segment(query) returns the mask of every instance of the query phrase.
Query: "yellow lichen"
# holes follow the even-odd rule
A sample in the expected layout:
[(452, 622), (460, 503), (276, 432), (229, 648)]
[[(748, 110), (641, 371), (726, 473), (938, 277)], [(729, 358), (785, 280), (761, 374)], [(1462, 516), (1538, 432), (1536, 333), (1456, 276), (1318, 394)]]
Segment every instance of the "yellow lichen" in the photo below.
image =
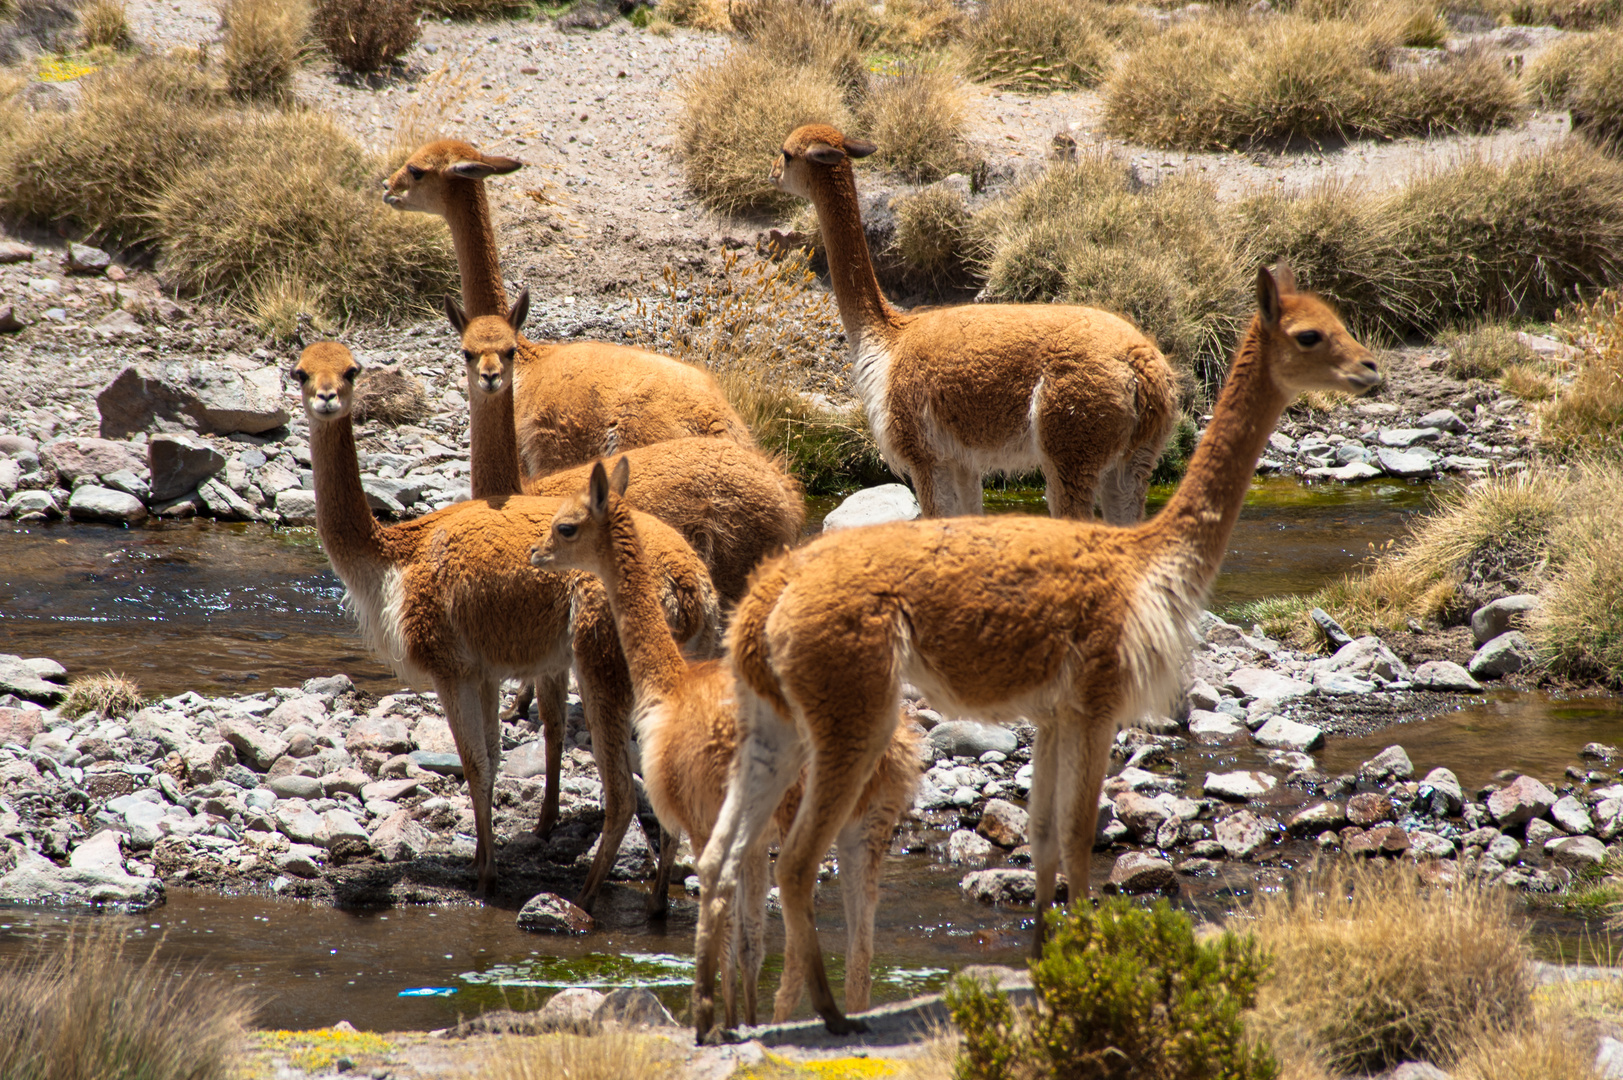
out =
[(75, 80), (98, 70), (101, 65), (89, 61), (82, 57), (55, 54), (42, 57), (36, 74), (41, 82), (63, 82)]
[(881, 1058), (848, 1057), (797, 1062), (781, 1056), (768, 1053), (764, 1062), (746, 1069), (740, 1075), (747, 1080), (791, 1080), (795, 1078), (810, 1078), (814, 1080), (875, 1080), (895, 1074), (897, 1070), (896, 1062)]
[(301, 1031), (278, 1030), (259, 1033), (259, 1040), (262, 1048), (273, 1053), (286, 1054), (290, 1065), (305, 1072), (315, 1072), (328, 1068), (341, 1057), (380, 1057), (394, 1052), (394, 1045), (375, 1033), (330, 1028)]

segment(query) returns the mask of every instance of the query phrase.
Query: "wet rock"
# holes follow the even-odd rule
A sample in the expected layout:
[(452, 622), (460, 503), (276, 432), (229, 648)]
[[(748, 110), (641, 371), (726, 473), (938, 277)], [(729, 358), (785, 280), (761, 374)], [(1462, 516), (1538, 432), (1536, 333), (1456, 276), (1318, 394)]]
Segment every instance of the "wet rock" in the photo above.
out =
[(386, 862), (408, 862), (417, 858), (426, 848), (431, 838), (427, 828), (411, 818), (408, 810), (399, 810), (389, 815), (376, 825), (370, 837), (371, 846), (378, 857)]
[(976, 830), (983, 837), (1004, 848), (1012, 848), (1028, 842), (1027, 832), (1030, 819), (1027, 811), (1006, 800), (995, 798), (988, 802)]
[(946, 846), (946, 855), (948, 863), (958, 865), (984, 865), (992, 855), (995, 849), (993, 844), (988, 840), (967, 829), (957, 829), (949, 836)]
[(291, 488), (276, 493), (273, 505), (275, 512), (290, 524), (307, 524), (315, 521), (316, 498), (313, 490)]
[(95, 438), (63, 438), (46, 443), (40, 448), (39, 455), (43, 467), (54, 472), (66, 487), (79, 477), (90, 476), (98, 478), (118, 471), (140, 469), (143, 464), (138, 449), (128, 443)]
[(1357, 482), (1376, 478), (1382, 475), (1381, 469), (1365, 461), (1357, 460), (1333, 466), (1324, 466), (1306, 469), (1304, 475), (1313, 479), (1330, 480), (1345, 483)]
[(1497, 636), (1480, 647), (1467, 666), (1470, 674), (1478, 678), (1497, 678), (1524, 670), (1536, 664), (1537, 656), (1533, 646), (1521, 631), (1512, 630)]
[(164, 888), (161, 880), (131, 876), (121, 868), (60, 867), (23, 845), (0, 839), (0, 849), (10, 848), (8, 854), (0, 850), (0, 865), (10, 864), (13, 868), (0, 879), (0, 903), (109, 905), (133, 912), (148, 910), (164, 902)]
[(241, 720), (232, 719), (219, 722), (217, 731), (221, 738), (231, 745), (242, 762), (259, 772), (266, 772), (279, 757), (286, 753), (288, 744), (286, 740), (261, 730)]
[(1376, 449), (1376, 462), (1383, 471), (1389, 475), (1400, 478), (1417, 478), (1431, 476), (1435, 471), (1433, 459), (1425, 454), (1410, 452), (1383, 446)]
[(1487, 800), (1488, 811), (1501, 828), (1511, 828), (1547, 814), (1556, 801), (1556, 796), (1544, 785), (1532, 777), (1520, 776), (1504, 787), (1490, 794)]
[(920, 517), (921, 509), (913, 492), (903, 484), (889, 484), (858, 491), (847, 498), (824, 518), (823, 531), (829, 531), (899, 521), (910, 521)]
[(1274, 716), (1262, 725), (1253, 735), (1256, 742), (1268, 748), (1304, 752), (1323, 743), (1323, 733), (1320, 728), (1288, 719), (1282, 716)]
[(74, 520), (104, 522), (116, 524), (132, 524), (146, 519), (148, 511), (140, 499), (121, 491), (90, 484), (75, 489), (69, 501), (68, 513)]
[(92, 246), (78, 243), (69, 243), (66, 266), (70, 273), (96, 275), (104, 274), (111, 264), (111, 257), (106, 251)]
[(1215, 829), (1216, 839), (1230, 859), (1246, 860), (1270, 841), (1270, 830), (1261, 819), (1249, 811), (1241, 810), (1217, 822)]
[(628, 1027), (678, 1027), (674, 1018), (653, 993), (644, 987), (622, 987), (609, 992), (596, 1010), (594, 1018), (600, 1025), (612, 1022)]
[(606, 995), (596, 990), (582, 987), (571, 987), (556, 993), (536, 1014), (537, 1028), (543, 1032), (556, 1032), (586, 1035), (593, 1034), (599, 1029), (595, 1018), (597, 1010), (605, 1001)]
[(1391, 820), (1393, 815), (1391, 799), (1382, 792), (1367, 792), (1353, 795), (1347, 800), (1346, 813), (1348, 822), (1354, 826), (1366, 829), (1377, 823)]
[(1464, 793), (1454, 773), (1450, 770), (1440, 767), (1430, 771), (1422, 781), (1417, 792), (1418, 797), (1431, 800), (1435, 807), (1436, 799), (1440, 797), (1443, 802), (1442, 812), (1439, 816), (1456, 814), (1462, 810), (1464, 803)]
[(1573, 836), (1550, 840), (1543, 849), (1555, 862), (1557, 866), (1564, 867), (1576, 873), (1586, 869), (1604, 864), (1608, 858), (1606, 847), (1601, 841), (1589, 836)]
[(322, 796), (322, 785), (320, 779), (316, 777), (297, 773), (286, 773), (266, 779), (265, 787), (281, 799), (314, 799)]
[(1019, 748), (1018, 738), (1012, 729), (998, 725), (959, 720), (939, 724), (929, 732), (929, 746), (936, 759), (965, 756), (977, 759), (989, 750), (1011, 755)]
[(219, 472), (225, 465), (224, 457), (204, 442), (188, 435), (158, 434), (149, 439), (147, 450), (147, 462), (152, 499), (159, 501), (174, 499), (196, 488), (198, 484)]
[(196, 742), (180, 753), (186, 767), (186, 775), (189, 782), (196, 787), (211, 784), (223, 778), (226, 772), (237, 760), (235, 752), (231, 745), (225, 742)]
[(1244, 732), (1244, 727), (1232, 717), (1222, 713), (1198, 709), (1190, 713), (1188, 728), (1190, 735), (1203, 744), (1218, 744), (1234, 738)]
[[(1031, 905), (1035, 903), (1036, 889), (1036, 873), (1031, 870), (1003, 868), (972, 871), (961, 880), (961, 890), (966, 897), (982, 903), (998, 905)], [(1062, 886), (1056, 891), (1056, 899), (1063, 899), (1064, 891)]]
[(1342, 805), (1332, 802), (1320, 802), (1305, 807), (1292, 816), (1286, 823), (1287, 831), (1294, 835), (1312, 836), (1327, 830), (1338, 830), (1347, 824), (1346, 810)]
[(42, 677), (26, 659), (12, 654), (0, 654), (0, 694), (10, 694), (26, 700), (48, 705), (56, 703), (65, 696), (66, 690), (62, 685)]
[(1440, 692), (1479, 693), (1483, 691), (1483, 687), (1466, 669), (1451, 661), (1435, 660), (1422, 663), (1414, 669), (1411, 680), (1416, 689), (1429, 690)]
[(1594, 821), (1582, 802), (1570, 794), (1557, 800), (1550, 809), (1550, 818), (1562, 829), (1571, 834), (1589, 834), (1595, 831)]
[(1470, 623), (1474, 645), (1481, 646), (1511, 630), (1524, 628), (1529, 617), (1542, 609), (1542, 603), (1536, 595), (1519, 594), (1499, 598), (1485, 605), (1472, 614)]
[(259, 434), (285, 425), (291, 417), (282, 404), (281, 373), (274, 367), (244, 373), (217, 361), (202, 361), (195, 364), (139, 364), (126, 367), (97, 397), (102, 437), (122, 439), (138, 432), (177, 426), (204, 433), (230, 434), (236, 432)]
[(1289, 677), (1278, 671), (1252, 667), (1242, 667), (1229, 674), (1225, 687), (1231, 694), (1239, 698), (1281, 702), (1309, 695), (1313, 689), (1312, 684)]
[(1374, 782), (1383, 783), (1393, 780), (1409, 780), (1413, 775), (1413, 765), (1405, 751), (1401, 746), (1394, 745), (1386, 748), (1374, 757), (1362, 763), (1359, 772), (1359, 778)]
[(1279, 783), (1274, 777), (1266, 773), (1251, 771), (1237, 771), (1226, 773), (1208, 773), (1203, 782), (1203, 793), (1227, 800), (1242, 802), (1272, 790)]
[(410, 735), (405, 725), (401, 720), (390, 717), (369, 717), (356, 720), (346, 735), (345, 745), (351, 752), (372, 751), (388, 754), (404, 754), (412, 749)]
[(1159, 893), (1176, 893), (1178, 889), (1177, 877), (1172, 864), (1168, 861), (1145, 852), (1127, 852), (1117, 858), (1105, 888), (1106, 892), (1128, 894)]
[(528, 900), (521, 909), (517, 917), (517, 925), (520, 930), (538, 933), (567, 934), (582, 934), (590, 932), (594, 925), (590, 915), (564, 898), (552, 893), (540, 893)]

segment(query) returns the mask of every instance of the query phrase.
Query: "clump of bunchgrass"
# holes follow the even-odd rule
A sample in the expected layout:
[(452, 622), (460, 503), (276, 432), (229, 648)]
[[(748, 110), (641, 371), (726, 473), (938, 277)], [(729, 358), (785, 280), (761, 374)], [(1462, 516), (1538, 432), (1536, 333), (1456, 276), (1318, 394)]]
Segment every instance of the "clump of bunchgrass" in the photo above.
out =
[(484, 1080), (552, 1080), (562, 1076), (573, 1080), (623, 1080), (628, 1077), (655, 1079), (680, 1076), (685, 1054), (669, 1039), (627, 1031), (588, 1036), (569, 1034), (504, 1038), (495, 1048), (481, 1075)]
[(876, 146), (875, 162), (914, 183), (930, 183), (949, 174), (973, 169), (977, 161), (966, 136), (965, 102), (952, 74), (939, 70), (910, 70), (874, 79), (858, 113), (864, 133)]
[(236, 97), (247, 100), (286, 101), (292, 97), (292, 78), (305, 57), (310, 29), (311, 11), (308, 0), (226, 0), (220, 6), (223, 35), (222, 66), (228, 88)]
[(966, 19), (964, 12), (953, 0), (888, 0), (880, 6), (864, 0), (839, 0), (834, 6), (835, 17), (855, 30), (862, 47), (896, 53), (909, 53), (946, 46), (962, 35)]
[(729, 31), (733, 29), (730, 13), (731, 4), (724, 0), (663, 0), (655, 12), (655, 18), (663, 23), (701, 30), (718, 31)]
[(132, 37), (127, 18), (127, 6), (124, 0), (91, 0), (80, 7), (78, 14), (83, 45), (87, 48), (127, 49), (132, 43)]
[(1538, 358), (1520, 333), (1501, 323), (1488, 323), (1472, 329), (1447, 335), (1442, 342), (1447, 349), (1446, 371), (1458, 379), (1497, 379), (1511, 366), (1534, 364)]
[(958, 187), (938, 183), (897, 199), (893, 207), (896, 218), (893, 251), (908, 269), (936, 280), (957, 276), (962, 270), (967, 252), (971, 217), (966, 200)]
[(1577, 306), (1562, 321), (1563, 332), (1581, 349), (1572, 383), (1549, 405), (1540, 412), (1540, 437), (1545, 443), (1566, 452), (1618, 454), (1623, 448), (1623, 294), (1609, 289), (1594, 300)]
[(801, 125), (821, 121), (844, 131), (853, 129), (840, 84), (826, 70), (789, 62), (764, 49), (741, 47), (688, 75), (681, 84), (682, 106), (676, 125), (676, 147), (689, 188), (709, 207), (729, 214), (750, 211), (781, 211), (792, 205), (795, 197), (772, 186), (767, 174), (790, 132)]
[(429, 415), (430, 410), (426, 394), (421, 381), (397, 368), (377, 368), (364, 370), (356, 381), (352, 412), (356, 423), (378, 422), (390, 426), (416, 422)]
[(833, 7), (822, 0), (755, 0), (748, 4), (734, 4), (731, 9), (732, 22), (743, 40), (782, 65), (811, 68), (832, 79), (851, 103), (859, 100), (867, 88), (868, 66), (863, 54), (861, 37), (855, 26), (837, 16)]
[(963, 45), (967, 73), (975, 81), (1025, 90), (1050, 90), (1094, 86), (1106, 75), (1113, 52), (1111, 41), (1098, 27), (1093, 5), (1077, 0), (988, 0), (977, 17), (966, 27)]
[(1570, 109), (1574, 129), (1601, 145), (1615, 151), (1623, 150), (1623, 32), (1614, 31), (1599, 36), (1578, 66), (1567, 89), (1566, 102)]
[(139, 684), (128, 676), (108, 671), (104, 673), (79, 677), (70, 682), (60, 710), (66, 716), (79, 717), (90, 711), (103, 719), (128, 716), (139, 710), (142, 701)]
[(418, 0), (317, 0), (312, 23), (314, 33), (334, 59), (349, 70), (364, 74), (376, 71), (398, 60), (419, 39)]
[(1556, 26), (1569, 30), (1591, 30), (1618, 26), (1623, 20), (1623, 0), (1477, 0), (1503, 21), (1519, 25)]
[(1552, 671), (1575, 678), (1597, 680), (1614, 687), (1623, 686), (1623, 560), (1616, 555), (1623, 542), (1623, 506), (1617, 498), (1623, 467), (1615, 460), (1591, 460), (1577, 467), (1560, 518), (1552, 527), (1549, 545), (1553, 569), (1540, 595), (1544, 605), (1530, 625), (1530, 637)]
[(1522, 1030), (1532, 1021), (1534, 981), (1526, 935), (1500, 891), (1471, 888), (1429, 889), (1410, 867), (1352, 868), (1337, 864), (1314, 868), (1285, 890), (1262, 893), (1245, 914), (1245, 924), (1273, 960), (1273, 977), (1260, 993), (1252, 1026), (1277, 1046), (1320, 1058), (1334, 1074), (1379, 1072), (1406, 1061), (1427, 1061), (1448, 1069), (1465, 1054), (1473, 1041), (1496, 1032)]
[(120, 929), (100, 926), (70, 932), (64, 941), (38, 947), (0, 963), (0, 1022), (9, 1035), (0, 1041), (0, 1074), (11, 1080), (103, 1080), (114, 1077), (185, 1077), (191, 1080), (226, 1080), (237, 1075), (241, 1048), (252, 1009), (241, 988), (159, 963), (155, 945), (142, 959)]
[(1616, 36), (1608, 33), (1566, 35), (1551, 42), (1527, 68), (1524, 78), (1530, 100), (1541, 107), (1566, 108), (1570, 102), (1571, 88), (1588, 64), (1592, 53), (1599, 43)]
[(488, 20), (513, 16), (531, 10), (534, 5), (527, 0), (423, 0), (422, 6), (423, 10), (434, 15), (464, 21)]

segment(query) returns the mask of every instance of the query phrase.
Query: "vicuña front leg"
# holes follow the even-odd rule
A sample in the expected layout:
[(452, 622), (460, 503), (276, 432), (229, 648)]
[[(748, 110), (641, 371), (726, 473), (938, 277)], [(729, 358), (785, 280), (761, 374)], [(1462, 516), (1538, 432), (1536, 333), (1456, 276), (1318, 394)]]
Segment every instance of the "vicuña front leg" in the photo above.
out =
[(475, 819), (476, 845), (473, 863), (477, 876), (476, 896), (486, 895), (495, 870), (495, 842), (491, 817), (493, 785), (496, 762), (491, 760), (488, 749), (485, 711), (489, 712), (488, 722), (499, 725), (496, 715), (499, 687), (494, 679), (469, 677), (455, 680), (435, 679), (435, 688), (446, 714), (470, 793)]
[[(589, 653), (591, 660), (580, 664), (577, 670), (586, 717), (603, 792), (604, 820), (599, 846), (576, 904), (590, 913), (615, 859), (637, 806), (629, 756), (629, 714), (632, 704), (629, 676), (616, 644), (612, 654), (605, 649)], [(582, 656), (581, 639), (577, 635), (577, 656)]]
[(537, 696), (540, 726), (545, 754), (545, 783), (542, 808), (534, 831), (538, 837), (548, 837), (558, 820), (561, 776), (561, 759), (566, 727), (566, 715), (568, 676), (566, 672), (537, 678), (532, 684)]
[(1060, 856), (1059, 833), (1055, 813), (1060, 734), (1053, 723), (1039, 724), (1033, 751), (1033, 774), (1029, 803), (1029, 826), (1035, 882), (1036, 915), (1031, 953), (1034, 959), (1040, 959), (1046, 932), (1045, 916), (1054, 899)]

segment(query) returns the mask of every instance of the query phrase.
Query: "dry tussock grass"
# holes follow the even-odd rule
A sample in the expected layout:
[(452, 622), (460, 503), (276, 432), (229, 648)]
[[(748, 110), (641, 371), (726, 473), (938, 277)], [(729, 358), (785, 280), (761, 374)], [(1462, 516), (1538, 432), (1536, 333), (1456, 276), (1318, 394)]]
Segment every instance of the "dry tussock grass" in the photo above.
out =
[(237, 1074), (238, 1059), (252, 1011), (243, 990), (160, 965), (155, 948), (143, 959), (135, 957), (121, 930), (99, 925), (0, 964), (0, 1022), (8, 1035), (0, 1041), (0, 1074), (11, 1080), (106, 1080), (113, 1077), (184, 1077), (190, 1080), (228, 1080)]
[(398, 60), (418, 39), (418, 0), (317, 0), (312, 23), (314, 33), (335, 60), (350, 70), (363, 74), (376, 71)]
[(132, 37), (127, 18), (127, 6), (124, 0), (91, 0), (80, 8), (78, 14), (83, 44), (87, 48), (126, 49), (132, 44)]
[(468, 21), (488, 20), (505, 17), (530, 9), (533, 5), (527, 0), (423, 0), (422, 9), (436, 16)]
[(663, 0), (656, 11), (656, 18), (674, 25), (709, 31), (728, 32), (734, 28), (730, 15), (731, 3), (727, 0)]
[(1489, 323), (1470, 330), (1448, 334), (1440, 342), (1448, 348), (1447, 371), (1458, 379), (1496, 379), (1512, 366), (1533, 364), (1537, 357), (1516, 331), (1501, 323)]
[(353, 414), (357, 423), (377, 422), (390, 426), (416, 422), (428, 416), (431, 412), (423, 385), (417, 378), (396, 368), (375, 368), (363, 371), (355, 383)]
[(1027, 90), (1048, 90), (1094, 86), (1106, 75), (1114, 50), (1096, 17), (1103, 6), (1080, 0), (989, 0), (965, 30), (962, 48), (968, 75), (978, 82)]
[(1596, 679), (1614, 686), (1623, 686), (1623, 560), (1616, 555), (1623, 543), (1623, 508), (1616, 495), (1623, 482), (1623, 467), (1616, 462), (1592, 459), (1576, 467), (1561, 518), (1553, 526), (1549, 540), (1552, 571), (1542, 592), (1544, 607), (1531, 626), (1531, 637), (1552, 670), (1577, 678)]
[(1573, 126), (1587, 137), (1615, 152), (1623, 149), (1623, 32), (1614, 31), (1596, 36), (1573, 73), (1566, 94), (1566, 104), (1570, 107)]
[(971, 216), (963, 194), (956, 188), (941, 184), (933, 184), (894, 202), (896, 223), (893, 251), (909, 269), (936, 281), (960, 276), (969, 243)]
[(1524, 78), (1529, 98), (1534, 104), (1544, 107), (1565, 107), (1569, 105), (1571, 89), (1590, 60), (1591, 54), (1597, 46), (1616, 37), (1610, 33), (1568, 35), (1557, 39), (1550, 44), (1526, 70)]
[(1595, 1070), (1594, 1034), (1569, 1016), (1556, 1014), (1517, 1029), (1491, 1031), (1471, 1038), (1452, 1074), (1460, 1080), (1600, 1080)]
[(80, 677), (69, 682), (66, 696), (60, 708), (63, 715), (77, 718), (88, 712), (94, 712), (103, 719), (129, 716), (139, 709), (142, 701), (139, 684), (135, 680), (121, 674), (108, 671), (100, 674)]
[(223, 34), (222, 66), (227, 86), (233, 95), (244, 100), (286, 101), (292, 98), (292, 80), (307, 51), (312, 15), (309, 0), (224, 0), (220, 7)]
[(1590, 30), (1616, 26), (1623, 21), (1623, 0), (1482, 0), (1484, 6), (1502, 20), (1521, 25), (1552, 25), (1571, 30)]
[(748, 4), (736, 3), (731, 8), (731, 18), (740, 37), (781, 64), (808, 67), (830, 76), (850, 101), (855, 102), (867, 91), (868, 69), (858, 28), (837, 16), (833, 7), (822, 0), (752, 0)]
[(1605, 291), (1593, 301), (1578, 306), (1562, 320), (1563, 332), (1581, 348), (1577, 371), (1570, 387), (1540, 413), (1540, 437), (1545, 443), (1565, 452), (1601, 451), (1615, 455), (1623, 450), (1623, 294), (1614, 289)]
[(929, 183), (955, 172), (966, 172), (974, 168), (978, 160), (965, 135), (966, 122), (965, 101), (954, 76), (945, 71), (916, 69), (874, 79), (858, 111), (864, 133), (878, 147), (874, 161), (913, 183)]
[(914, 53), (948, 46), (962, 35), (966, 24), (965, 12), (952, 0), (887, 0), (880, 6), (865, 0), (837, 0), (834, 6), (835, 17), (854, 29), (863, 48), (899, 53)]
[(1539, 363), (1520, 363), (1506, 368), (1500, 378), (1499, 385), (1507, 393), (1522, 400), (1537, 403), (1551, 400), (1559, 390), (1558, 385), (1552, 375)]
[(734, 50), (715, 63), (701, 68), (684, 79), (680, 90), (684, 103), (676, 125), (676, 145), (688, 186), (705, 204), (726, 214), (753, 211), (780, 212), (795, 203), (794, 197), (773, 187), (767, 175), (788, 134), (803, 123), (826, 122), (845, 132), (854, 126), (839, 83), (823, 69), (787, 63), (764, 50), (746, 47)]
[(573, 1080), (624, 1080), (631, 1077), (647, 1080), (678, 1076), (684, 1056), (683, 1050), (669, 1039), (621, 1031), (589, 1036), (566, 1034), (531, 1037), (509, 1037), (500, 1041), (481, 1075), (482, 1080), (555, 1080), (561, 1076)]
[(1246, 914), (1249, 927), (1273, 958), (1273, 979), (1264, 987), (1250, 1027), (1274, 1045), (1301, 1057), (1317, 1057), (1332, 1073), (1374, 1073), (1410, 1060), (1428, 1061), (1448, 1069), (1477, 1041), (1498, 1032), (1525, 1030), (1533, 1018), (1533, 978), (1525, 934), (1500, 892), (1467, 888), (1445, 890), (1423, 887), (1413, 869), (1399, 864), (1377, 868), (1333, 864), (1316, 867), (1285, 892), (1261, 897)]

